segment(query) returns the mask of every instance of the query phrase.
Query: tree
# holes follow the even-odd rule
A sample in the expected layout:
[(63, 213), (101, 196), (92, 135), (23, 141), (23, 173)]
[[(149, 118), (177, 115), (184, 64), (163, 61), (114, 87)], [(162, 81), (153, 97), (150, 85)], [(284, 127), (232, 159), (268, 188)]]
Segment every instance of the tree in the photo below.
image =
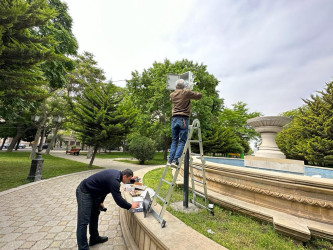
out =
[(7, 1), (1, 1), (0, 8), (0, 100), (17, 98), (31, 101), (43, 99), (47, 94), (46, 90), (40, 87), (47, 83), (38, 65), (48, 60), (57, 58), (54, 49), (51, 45), (55, 44), (53, 38), (49, 36), (43, 37), (31, 31), (40, 29), (44, 25), (51, 19), (57, 15), (56, 11), (49, 6), (46, 0), (41, 0), (29, 1), (19, 0)]
[(135, 126), (140, 134), (154, 139), (157, 143), (161, 142), (164, 153), (165, 160), (167, 156), (167, 151), (171, 142), (171, 133), (170, 129), (171, 111), (172, 107), (169, 98), (170, 92), (166, 88), (166, 77), (167, 73), (181, 74), (188, 71), (193, 71), (197, 84), (194, 88), (195, 91), (199, 91), (203, 94), (203, 98), (199, 101), (192, 101), (192, 113), (190, 118), (192, 121), (196, 118), (200, 119), (203, 136), (211, 129), (211, 125), (212, 117), (216, 116), (221, 108), (223, 102), (219, 97), (216, 88), (218, 81), (215, 77), (207, 72), (207, 67), (201, 63), (201, 65), (185, 59), (172, 63), (166, 58), (163, 63), (154, 62), (152, 67), (142, 72), (140, 75), (138, 71), (132, 72), (132, 79), (127, 82), (127, 86), (129, 90), (129, 94), (134, 107), (139, 110)]
[(104, 82), (106, 78), (103, 70), (97, 67), (97, 62), (94, 58), (93, 54), (85, 51), (82, 55), (77, 55), (73, 58), (75, 58), (75, 71), (74, 71), (67, 75), (67, 81), (66, 88), (68, 97), (78, 97), (82, 95), (83, 90), (87, 84), (96, 83), (100, 83)]
[(305, 103), (305, 107), (298, 109), (292, 123), (277, 136), (277, 143), (281, 149), (287, 156), (298, 159), (304, 159), (314, 164), (323, 166), (333, 164), (333, 82), (328, 83), (323, 91), (318, 91), (319, 95), (311, 95), (310, 99), (303, 100)]
[(82, 96), (76, 103), (73, 103), (73, 120), (72, 122), (73, 130), (77, 132), (83, 138), (87, 145), (95, 147), (89, 166), (92, 166), (96, 154), (99, 147), (108, 145), (112, 141), (125, 135), (129, 130), (133, 123), (134, 115), (133, 111), (131, 109), (125, 110), (121, 108), (121, 102), (123, 95), (122, 89), (111, 83), (106, 84), (100, 83), (89, 84), (83, 91)]
[[(256, 117), (262, 114), (258, 112), (254, 112), (250, 113), (247, 108), (247, 104), (240, 102), (232, 105), (232, 108), (224, 108), (219, 112), (218, 116), (212, 119), (212, 123), (211, 130), (208, 130), (206, 137), (203, 143), (204, 153), (213, 153), (214, 156), (217, 153), (248, 153), (250, 150), (249, 141), (256, 139), (260, 136), (254, 129), (247, 124), (247, 120), (251, 118)], [(197, 147), (193, 150), (198, 152)]]
[(153, 159), (154, 154), (156, 149), (155, 144), (155, 142), (151, 139), (147, 137), (138, 135), (140, 136), (136, 136), (130, 141), (129, 146), (129, 150), (130, 154), (134, 156), (137, 160), (138, 159), (140, 164), (143, 165), (145, 161)]
[[(77, 47), (77, 43), (71, 31), (72, 24), (72, 20), (67, 11), (67, 5), (58, 0), (49, 0), (48, 2), (41, 0), (37, 0), (28, 2), (24, 1), (15, 1), (7, 2), (2, 6), (5, 18), (3, 20), (7, 25), (2, 37), (2, 41), (6, 41), (4, 48), (3, 55), (1, 58), (6, 65), (0, 73), (0, 80), (4, 80), (8, 84), (11, 80), (15, 82), (14, 86), (6, 87), (4, 93), (5, 98), (2, 102), (2, 108), (12, 114), (15, 109), (19, 115), (31, 109), (31, 114), (37, 113), (37, 108), (42, 106), (45, 111), (45, 99), (51, 95), (56, 89), (64, 86), (65, 82), (65, 76), (69, 70), (74, 69), (74, 62), (67, 56), (76, 54)], [(22, 128), (22, 124), (31, 124), (25, 130), (17, 130), (17, 133), (7, 151), (11, 151), (17, 140), (24, 133), (36, 126), (30, 122), (30, 115), (26, 115), (27, 119), (18, 124), (18, 128)], [(9, 122), (13, 123), (12, 117), (3, 114), (2, 118)], [(40, 128), (38, 128), (36, 137), (39, 138)], [(31, 73), (36, 74), (36, 77), (31, 77)], [(39, 126), (46, 126), (42, 122)], [(0, 96), (2, 94), (0, 85)], [(46, 117), (42, 120), (46, 122)]]

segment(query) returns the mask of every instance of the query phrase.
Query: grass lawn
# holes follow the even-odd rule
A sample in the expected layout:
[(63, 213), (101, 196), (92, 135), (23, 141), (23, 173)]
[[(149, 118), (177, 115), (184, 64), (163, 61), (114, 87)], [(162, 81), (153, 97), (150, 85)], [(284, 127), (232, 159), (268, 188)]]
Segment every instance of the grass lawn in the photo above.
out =
[[(170, 206), (166, 208), (169, 212), (197, 231), (218, 243), (219, 244), (230, 249), (266, 249), (318, 249), (333, 249), (333, 244), (328, 241), (326, 241), (319, 239), (312, 239), (304, 245), (300, 242), (295, 241), (288, 237), (281, 235), (274, 230), (273, 225), (261, 222), (242, 214), (225, 209), (215, 205), (214, 210), (215, 215), (213, 216), (206, 210), (201, 209), (199, 213), (188, 213), (188, 214), (173, 210)], [(162, 174), (164, 168), (160, 168), (149, 172), (145, 175), (143, 181), (145, 185), (155, 190)], [(183, 193), (181, 188), (175, 188), (171, 198), (170, 203), (183, 200)], [(165, 197), (167, 191), (168, 185), (163, 183), (160, 196)], [(166, 178), (167, 180), (172, 181), (171, 169)], [(210, 234), (206, 231), (210, 228), (215, 234)]]
[[(30, 157), (29, 159), (30, 152), (14, 152), (10, 153), (4, 152), (0, 152), (0, 192), (12, 188), (17, 187), (21, 185), (29, 183), (27, 179), (30, 170), (31, 162)], [(49, 155), (42, 155), (44, 162), (42, 172), (42, 179), (46, 179), (62, 175), (88, 170), (88, 169), (88, 164), (78, 162), (56, 157)], [(90, 169), (97, 169), (101, 167), (94, 166)]]
[[(164, 155), (163, 152), (155, 152), (153, 159), (148, 161), (145, 161), (144, 165), (164, 165), (166, 164), (166, 160), (163, 159)], [(128, 163), (137, 164), (139, 165), (139, 161), (137, 160), (114, 160), (116, 161)], [(128, 155), (130, 156), (128, 157), (134, 157), (132, 156)]]

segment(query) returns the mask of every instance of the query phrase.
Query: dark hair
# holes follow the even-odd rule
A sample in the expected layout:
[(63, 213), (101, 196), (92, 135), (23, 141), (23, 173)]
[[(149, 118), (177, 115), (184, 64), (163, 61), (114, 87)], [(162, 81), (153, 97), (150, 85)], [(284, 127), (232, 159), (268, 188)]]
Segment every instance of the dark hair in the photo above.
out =
[(123, 176), (124, 174), (126, 177), (133, 176), (133, 171), (130, 169), (126, 169), (121, 172)]

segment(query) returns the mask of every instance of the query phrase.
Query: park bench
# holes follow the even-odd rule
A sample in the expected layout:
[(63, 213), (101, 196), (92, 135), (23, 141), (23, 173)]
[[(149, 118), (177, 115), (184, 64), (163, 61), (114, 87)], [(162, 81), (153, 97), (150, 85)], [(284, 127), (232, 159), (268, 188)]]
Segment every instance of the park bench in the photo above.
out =
[(66, 155), (67, 153), (75, 155), (79, 155), (79, 153), (81, 149), (73, 148), (70, 150), (66, 150)]

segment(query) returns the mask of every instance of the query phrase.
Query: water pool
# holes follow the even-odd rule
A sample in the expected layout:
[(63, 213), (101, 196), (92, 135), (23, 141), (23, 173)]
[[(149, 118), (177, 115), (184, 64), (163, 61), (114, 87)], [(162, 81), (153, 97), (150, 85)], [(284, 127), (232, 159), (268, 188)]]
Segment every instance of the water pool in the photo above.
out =
[[(293, 174), (300, 175), (315, 177), (319, 177), (324, 178), (333, 179), (333, 170), (325, 168), (313, 167), (305, 166), (304, 170), (304, 174), (300, 173), (296, 173), (287, 171), (268, 169), (264, 169), (265, 170), (275, 172), (289, 173)], [(244, 161), (243, 159), (223, 158), (219, 158), (205, 157), (205, 160), (211, 162), (222, 164), (230, 165), (234, 166), (250, 168), (259, 169), (264, 170), (262, 169), (264, 168), (259, 168), (244, 166)]]

